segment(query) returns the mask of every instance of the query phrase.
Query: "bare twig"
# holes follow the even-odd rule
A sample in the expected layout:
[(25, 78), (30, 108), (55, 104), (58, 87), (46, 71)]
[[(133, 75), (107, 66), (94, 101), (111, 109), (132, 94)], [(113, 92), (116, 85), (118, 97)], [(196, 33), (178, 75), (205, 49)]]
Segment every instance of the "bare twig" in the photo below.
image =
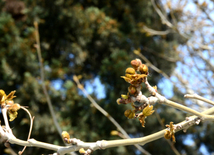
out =
[(166, 24), (168, 27), (173, 28), (173, 26), (167, 19), (163, 14), (159, 8), (158, 10), (158, 7), (156, 5), (154, 0), (151, 0), (153, 6), (156, 12), (157, 12), (161, 19), (163, 24)]
[[(29, 140), (31, 135), (33, 124), (34, 117), (32, 117), (30, 113), (27, 109), (22, 106), (20, 108), (27, 112), (28, 116), (29, 114), (30, 120), (30, 127), (28, 136), (27, 140)], [(26, 148), (26, 147), (25, 145), (22, 151), (18, 151), (20, 152), (17, 154), (21, 155), (24, 151)]]
[(214, 116), (210, 115), (207, 115), (199, 112), (187, 107), (172, 101), (167, 99), (163, 96), (156, 92), (156, 91), (148, 82), (146, 77), (145, 84), (147, 88), (150, 92), (151, 93), (155, 94), (156, 100), (155, 97), (153, 101), (151, 101), (152, 103), (157, 102), (164, 104), (168, 106), (170, 106), (183, 111), (187, 112), (191, 114), (193, 114), (200, 117), (205, 120), (214, 120)]
[(142, 28), (144, 28), (142, 29), (150, 34), (148, 35), (167, 35), (169, 32), (170, 34), (170, 30), (163, 31), (159, 31), (149, 28), (148, 27), (144, 25)]
[(186, 98), (188, 98), (200, 100), (204, 102), (208, 103), (212, 105), (214, 105), (214, 102), (203, 97), (196, 94), (187, 94), (183, 96)]
[(59, 125), (54, 111), (51, 100), (50, 99), (49, 95), (46, 88), (45, 84), (44, 80), (45, 81), (44, 73), (43, 62), (41, 54), (40, 42), (39, 31), (38, 26), (38, 22), (35, 21), (34, 24), (35, 28), (36, 46), (38, 57), (40, 65), (40, 70), (41, 82), (44, 93), (47, 100), (48, 107), (55, 126), (60, 136), (62, 132), (62, 131)]

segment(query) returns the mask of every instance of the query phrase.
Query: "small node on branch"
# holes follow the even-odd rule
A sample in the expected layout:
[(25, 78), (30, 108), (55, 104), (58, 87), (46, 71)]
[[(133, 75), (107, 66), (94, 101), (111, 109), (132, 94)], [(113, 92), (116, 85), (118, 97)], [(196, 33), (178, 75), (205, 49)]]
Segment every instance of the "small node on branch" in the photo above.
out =
[(90, 155), (92, 152), (92, 150), (90, 149), (84, 150), (84, 148), (81, 148), (79, 151), (80, 154), (86, 155)]
[(166, 125), (166, 127), (169, 129), (166, 129), (166, 131), (164, 135), (164, 138), (167, 139), (173, 139), (171, 140), (175, 143), (176, 142), (174, 132), (175, 134), (175, 125), (174, 127), (173, 122), (170, 122), (170, 125)]

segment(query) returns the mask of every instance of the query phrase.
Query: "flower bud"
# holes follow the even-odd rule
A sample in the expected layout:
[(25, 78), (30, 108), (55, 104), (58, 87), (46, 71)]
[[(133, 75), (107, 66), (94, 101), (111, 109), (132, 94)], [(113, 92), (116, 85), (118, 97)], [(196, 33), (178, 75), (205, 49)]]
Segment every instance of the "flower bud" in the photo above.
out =
[(80, 154), (85, 154), (87, 152), (83, 149), (85, 148), (80, 148), (79, 151)]
[(67, 131), (63, 131), (62, 134), (61, 134), (63, 139), (66, 139), (64, 138), (69, 139), (70, 139), (70, 137)]
[(112, 136), (115, 136), (119, 134), (119, 132), (115, 130), (112, 130), (111, 133)]
[(131, 94), (135, 94), (137, 92), (136, 87), (135, 87), (131, 85), (131, 86), (128, 87), (128, 92)]
[(135, 117), (135, 113), (131, 110), (126, 110), (124, 113), (124, 114), (127, 118), (131, 119)]
[(134, 59), (136, 60), (132, 60), (131, 63), (132, 66), (136, 71), (139, 66), (140, 66), (141, 62), (139, 59)]
[(140, 74), (144, 74), (148, 75), (148, 68), (145, 64), (141, 64), (139, 68), (139, 71), (142, 73)]
[(132, 79), (132, 75), (130, 74), (125, 74), (125, 78), (126, 77), (130, 79)]
[(125, 72), (127, 73), (125, 74), (135, 74), (135, 70), (133, 68), (129, 67), (130, 68), (127, 68)]
[(121, 98), (118, 98), (116, 101), (118, 105), (122, 104), (126, 104), (125, 99)]

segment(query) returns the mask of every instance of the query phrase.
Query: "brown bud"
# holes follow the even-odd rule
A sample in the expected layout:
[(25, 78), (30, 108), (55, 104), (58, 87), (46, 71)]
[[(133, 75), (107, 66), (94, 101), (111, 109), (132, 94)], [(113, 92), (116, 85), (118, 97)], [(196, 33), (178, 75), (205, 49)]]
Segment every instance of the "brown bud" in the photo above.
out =
[(128, 92), (131, 94), (135, 94), (137, 92), (136, 87), (135, 87), (131, 85), (131, 86), (128, 87)]
[(140, 74), (144, 74), (148, 75), (148, 68), (145, 64), (141, 64), (139, 68), (139, 71), (142, 73)]
[(122, 98), (118, 98), (116, 101), (118, 105), (122, 104), (126, 104), (125, 101), (126, 100)]
[(139, 66), (140, 66), (141, 62), (139, 59), (134, 59), (136, 60), (132, 60), (131, 63), (132, 66), (136, 71)]
[(130, 68), (127, 68), (125, 72), (127, 73), (125, 74), (135, 74), (135, 70), (133, 68), (129, 67)]

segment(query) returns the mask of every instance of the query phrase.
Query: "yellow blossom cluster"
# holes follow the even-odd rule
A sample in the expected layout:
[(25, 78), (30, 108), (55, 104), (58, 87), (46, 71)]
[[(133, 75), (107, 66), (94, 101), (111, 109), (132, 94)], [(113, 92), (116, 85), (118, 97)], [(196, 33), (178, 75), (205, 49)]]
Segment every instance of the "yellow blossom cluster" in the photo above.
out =
[(11, 91), (7, 96), (5, 92), (5, 91), (0, 89), (0, 103), (1, 107), (5, 108), (6, 106), (10, 119), (10, 121), (12, 121), (17, 117), (18, 113), (17, 111), (20, 109), (20, 105), (18, 103), (14, 103), (13, 98), (17, 97), (15, 95), (14, 97), (15, 91)]
[[(142, 85), (141, 84), (145, 82), (147, 76), (149, 75), (148, 68), (145, 64), (142, 64), (141, 60), (138, 59), (132, 60), (131, 63), (132, 67), (128, 67), (125, 71), (125, 76), (121, 76), (125, 81), (131, 84), (128, 88), (128, 92), (126, 95), (122, 94), (121, 97), (122, 98), (117, 99), (117, 103), (120, 104), (126, 104), (131, 103), (133, 108), (133, 110), (126, 110), (124, 113), (125, 116), (130, 119), (134, 118), (138, 118), (144, 128), (145, 122), (145, 118), (150, 115), (154, 112), (153, 107), (146, 103), (138, 105), (139, 106), (135, 105), (140, 101), (137, 100), (143, 96), (141, 92)], [(137, 114), (135, 113), (139, 111), (141, 111), (141, 112)]]

